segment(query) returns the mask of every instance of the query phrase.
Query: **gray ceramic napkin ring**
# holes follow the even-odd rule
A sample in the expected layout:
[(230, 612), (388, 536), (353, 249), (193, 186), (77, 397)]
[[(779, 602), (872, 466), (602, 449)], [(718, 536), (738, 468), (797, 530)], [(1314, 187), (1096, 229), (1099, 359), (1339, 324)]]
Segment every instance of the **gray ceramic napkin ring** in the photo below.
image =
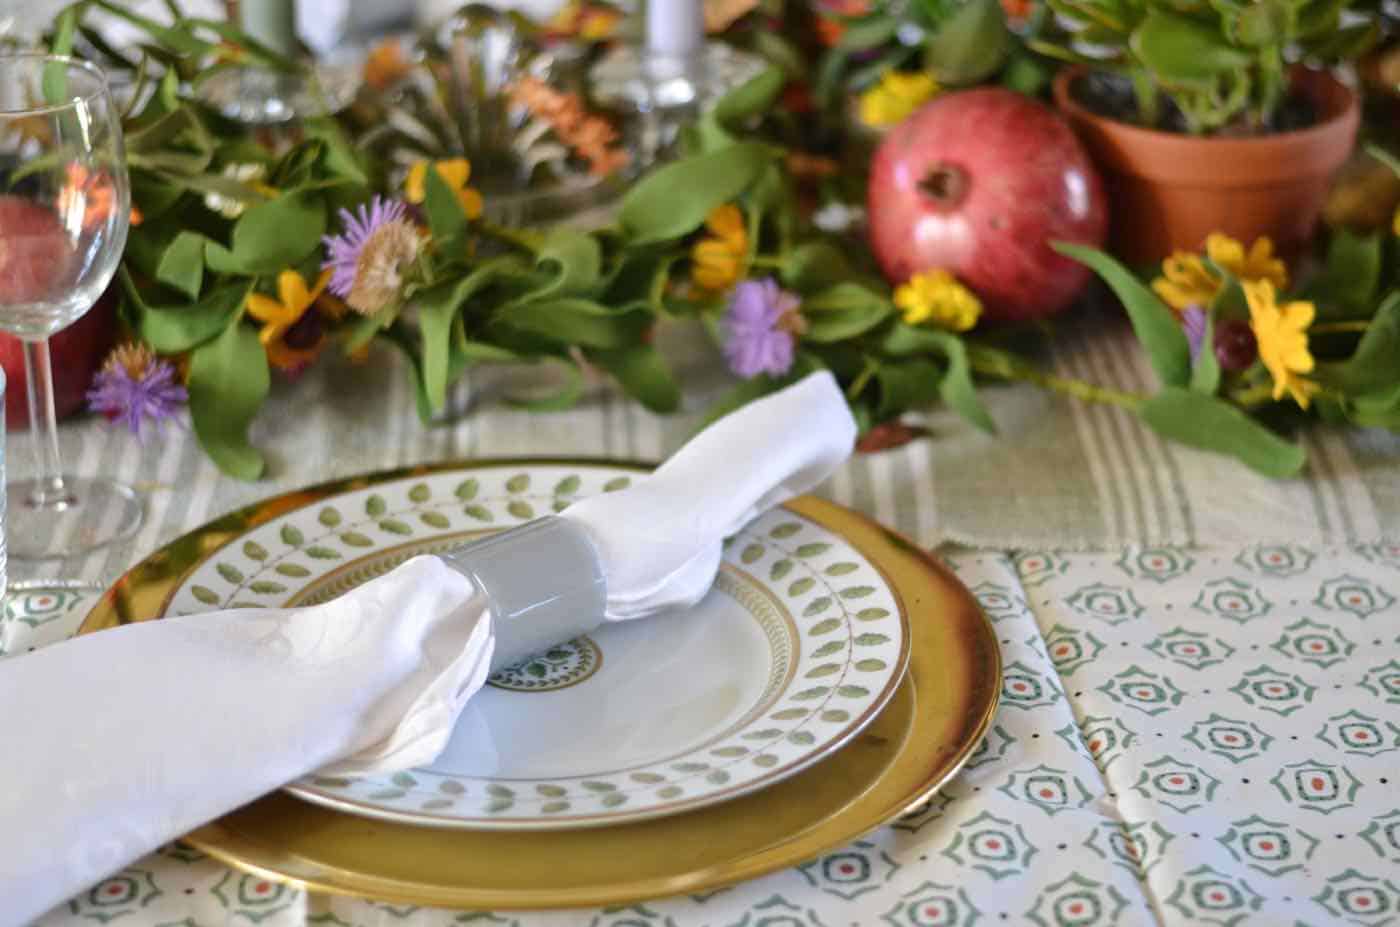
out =
[(484, 593), (494, 624), (496, 643), (490, 666), (493, 672), (602, 626), (606, 601), (606, 582), (595, 546), (582, 525), (551, 515), (499, 533), (439, 555), (443, 561), (473, 582)]

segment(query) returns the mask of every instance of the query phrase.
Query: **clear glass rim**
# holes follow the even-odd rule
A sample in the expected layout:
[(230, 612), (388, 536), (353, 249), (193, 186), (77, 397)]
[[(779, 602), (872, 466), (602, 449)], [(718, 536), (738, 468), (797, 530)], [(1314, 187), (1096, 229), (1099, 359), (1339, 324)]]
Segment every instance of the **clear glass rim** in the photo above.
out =
[(36, 50), (32, 51), (0, 51), (0, 65), (14, 61), (27, 61), (60, 64), (68, 68), (81, 71), (96, 80), (97, 86), (88, 93), (70, 94), (66, 102), (18, 109), (0, 108), (0, 118), (44, 115), (72, 109), (80, 102), (90, 105), (101, 97), (111, 98), (110, 84), (106, 72), (91, 62), (68, 55), (59, 55)]

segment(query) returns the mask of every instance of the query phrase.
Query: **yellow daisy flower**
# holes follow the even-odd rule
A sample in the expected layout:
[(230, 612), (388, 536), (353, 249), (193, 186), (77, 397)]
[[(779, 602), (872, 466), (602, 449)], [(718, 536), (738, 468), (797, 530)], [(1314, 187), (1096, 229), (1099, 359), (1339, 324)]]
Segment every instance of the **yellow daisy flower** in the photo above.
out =
[(1266, 236), (1258, 237), (1246, 252), (1241, 242), (1220, 233), (1213, 233), (1207, 237), (1206, 252), (1212, 261), (1229, 271), (1239, 279), (1251, 281), (1268, 280), (1279, 291), (1287, 289), (1289, 280), (1285, 263), (1273, 254), (1273, 242)]
[(698, 287), (713, 292), (725, 291), (734, 286), (744, 274), (749, 242), (743, 212), (735, 204), (724, 204), (712, 210), (706, 218), (705, 226), (710, 235), (696, 243), (691, 250), (691, 278)]
[[(466, 185), (471, 171), (470, 162), (462, 157), (431, 162), (440, 177), (457, 195), (465, 213), (469, 219), (476, 219), (482, 214), (483, 202), (480, 192)], [(426, 195), (426, 173), (429, 161), (418, 161), (412, 165), (405, 180), (405, 197), (410, 203), (421, 204)]]
[(893, 125), (900, 122), (939, 91), (939, 85), (931, 75), (922, 72), (912, 73), (891, 70), (884, 73), (879, 83), (863, 93), (859, 99), (860, 120), (868, 126), (881, 127)]
[(302, 275), (290, 269), (281, 272), (277, 279), (278, 299), (258, 293), (249, 293), (245, 303), (248, 313), (263, 324), (258, 337), (267, 351), (269, 362), (283, 371), (295, 369), (313, 361), (322, 347), (319, 332), (313, 344), (305, 346), (288, 344), (285, 338), (286, 333), (301, 320), (315, 303), (330, 280), (332, 272), (329, 268), (322, 272), (309, 290)]
[(1315, 306), (1312, 302), (1298, 301), (1278, 305), (1273, 281), (1264, 279), (1244, 282), (1243, 286), (1251, 316), (1250, 324), (1258, 346), (1259, 355), (1274, 381), (1273, 399), (1279, 400), (1288, 392), (1304, 410), (1308, 407), (1311, 395), (1318, 391), (1318, 384), (1301, 376), (1314, 370), (1314, 360), (1309, 350), (1307, 330), (1315, 318)]
[[(1179, 313), (1192, 306), (1204, 308), (1211, 304), (1223, 283), (1208, 267), (1201, 256), (1190, 252), (1176, 251), (1162, 262), (1162, 276), (1152, 282), (1152, 288), (1161, 299)], [(1206, 240), (1206, 254), (1212, 262), (1228, 271), (1242, 281), (1268, 280), (1279, 290), (1287, 289), (1288, 277), (1286, 265), (1274, 255), (1272, 241), (1267, 237), (1257, 238), (1247, 252), (1241, 242), (1221, 233), (1212, 233)]]
[(916, 274), (894, 291), (893, 302), (902, 311), (905, 322), (913, 326), (929, 321), (939, 327), (959, 332), (967, 331), (976, 325), (982, 311), (982, 306), (977, 296), (946, 270), (936, 269)]

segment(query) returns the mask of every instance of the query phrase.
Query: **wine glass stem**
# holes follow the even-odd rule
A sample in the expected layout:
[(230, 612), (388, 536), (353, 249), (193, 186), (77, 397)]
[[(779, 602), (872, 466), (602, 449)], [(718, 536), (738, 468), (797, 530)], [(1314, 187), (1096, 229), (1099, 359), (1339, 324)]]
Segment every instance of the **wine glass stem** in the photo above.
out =
[(24, 357), (26, 373), (28, 407), (36, 477), (34, 481), (35, 488), (28, 501), (32, 507), (63, 509), (76, 502), (64, 482), (58, 441), (51, 359), (47, 338), (24, 342)]

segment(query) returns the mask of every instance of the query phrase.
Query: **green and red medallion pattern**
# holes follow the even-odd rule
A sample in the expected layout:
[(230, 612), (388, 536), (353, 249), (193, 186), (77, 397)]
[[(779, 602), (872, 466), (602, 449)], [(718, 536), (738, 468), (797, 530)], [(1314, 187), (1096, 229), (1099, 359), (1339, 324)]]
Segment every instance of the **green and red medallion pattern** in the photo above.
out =
[[(1400, 927), (1400, 547), (1380, 544), (1333, 550), (1269, 544), (1229, 550), (1133, 549), (1120, 554), (951, 552), (947, 557), (995, 623), (1006, 668), (1001, 712), (959, 779), (918, 813), (836, 852), (794, 869), (728, 889), (604, 910), (529, 913), (444, 911), (307, 894), (231, 870), (183, 846), (170, 846), (92, 888), (43, 919), (43, 927), (116, 924), (121, 927), (466, 925), (470, 927), (920, 927), (1021, 924), (1049, 927), (1162, 924)], [(70, 634), (86, 609), (61, 598), (39, 602), (11, 596), (0, 629), (0, 653), (16, 654)]]

